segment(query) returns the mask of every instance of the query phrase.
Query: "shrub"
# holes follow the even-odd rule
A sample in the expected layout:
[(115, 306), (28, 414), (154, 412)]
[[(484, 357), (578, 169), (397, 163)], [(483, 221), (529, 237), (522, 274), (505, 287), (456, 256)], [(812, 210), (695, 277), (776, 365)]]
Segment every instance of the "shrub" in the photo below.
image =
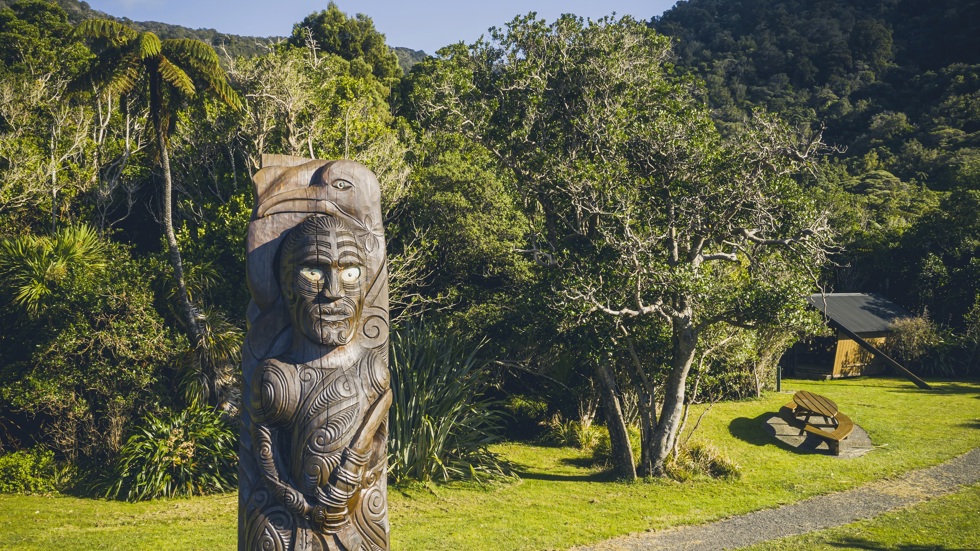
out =
[[(556, 413), (551, 419), (544, 423), (546, 430), (542, 438), (542, 442), (553, 445), (571, 447), (575, 447), (585, 451), (593, 451), (600, 443), (605, 429), (593, 424), (591, 418), (563, 420), (560, 413)], [(604, 432), (607, 440), (608, 440), (608, 432)]]
[(450, 335), (438, 334), (420, 324), (411, 324), (392, 334), (391, 351), (391, 382), (393, 402), (389, 415), (389, 474), (396, 483), (406, 480), (428, 481), (470, 478), (481, 479), (508, 474), (506, 466), (486, 448), (498, 439), (502, 426), (499, 405), (485, 396), (489, 386), (489, 373), (476, 357), (481, 345), (472, 346)]
[(737, 464), (714, 447), (702, 442), (695, 442), (684, 446), (679, 447), (676, 454), (672, 456), (665, 464), (665, 473), (671, 478), (678, 481), (685, 481), (700, 476), (715, 478), (733, 479), (740, 477), (740, 468)]
[(169, 413), (158, 417), (149, 413), (144, 419), (142, 425), (123, 447), (120, 453), (112, 481), (105, 493), (107, 497), (119, 498), (134, 501), (166, 497), (200, 495), (234, 490), (237, 483), (237, 433), (219, 414), (209, 409), (191, 407), (176, 414)]
[[(148, 266), (133, 260), (127, 247), (101, 240), (93, 230), (82, 227), (66, 227), (53, 236), (24, 236), (0, 240), (0, 355), (0, 426), (8, 425), (12, 440), (29, 441), (36, 440), (79, 468), (100, 467), (119, 452), (132, 422), (140, 418), (150, 405), (168, 396), (158, 396), (160, 379), (174, 360), (179, 341), (154, 309)], [(31, 420), (30, 426), (5, 421), (5, 411)]]
[(57, 491), (59, 484), (60, 472), (54, 458), (54, 452), (39, 446), (31, 449), (13, 452), (0, 457), (0, 493), (49, 493)]
[(507, 397), (502, 405), (508, 414), (508, 436), (527, 437), (539, 433), (544, 425), (549, 406), (548, 401), (519, 394), (515, 394)]
[(949, 347), (945, 346), (943, 336), (939, 328), (925, 315), (903, 318), (894, 321), (892, 326), (893, 332), (888, 338), (885, 346), (886, 352), (908, 368), (921, 375), (928, 376), (952, 376), (955, 371), (947, 352)]

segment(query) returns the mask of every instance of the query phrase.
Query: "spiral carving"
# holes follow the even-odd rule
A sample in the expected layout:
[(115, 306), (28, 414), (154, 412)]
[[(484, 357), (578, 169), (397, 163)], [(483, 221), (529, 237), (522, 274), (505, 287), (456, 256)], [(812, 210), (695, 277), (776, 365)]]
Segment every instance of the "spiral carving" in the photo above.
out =
[(277, 425), (286, 423), (293, 417), (298, 405), (298, 392), (293, 383), (296, 375), (295, 367), (282, 363), (269, 361), (259, 365), (257, 376), (252, 379), (252, 411), (256, 422)]
[(258, 549), (262, 551), (288, 551), (292, 550), (290, 538), (293, 526), (292, 517), (288, 512), (278, 507), (257, 510), (250, 520), (248, 538), (253, 544), (249, 549)]
[(305, 513), (308, 508), (305, 497), (297, 490), (291, 487), (283, 485), (282, 496), (282, 502), (286, 509), (295, 513), (301, 514)]
[(351, 397), (355, 396), (355, 389), (348, 377), (344, 376), (334, 381), (326, 387), (325, 393), (328, 400), (334, 402), (338, 402)]
[(386, 550), (388, 546), (387, 504), (385, 487), (382, 483), (370, 487), (363, 491), (361, 495), (360, 505), (355, 513), (355, 523), (362, 534), (373, 550)]
[(319, 418), (331, 408), (335, 408), (341, 404), (351, 401), (350, 399), (356, 396), (356, 389), (343, 369), (336, 369), (319, 385), (310, 392), (312, 398), (306, 408), (305, 422), (309, 422)]
[(340, 437), (345, 434), (352, 428), (359, 409), (355, 403), (330, 417), (326, 425), (313, 431), (308, 441), (308, 446), (310, 450), (316, 453), (330, 453), (343, 447), (346, 443)]
[(363, 372), (363, 375), (367, 377), (371, 389), (375, 395), (383, 394), (390, 386), (390, 372), (387, 366), (387, 349), (383, 350), (375, 349), (369, 351), (366, 355)]
[(361, 334), (365, 340), (361, 344), (366, 348), (377, 348), (387, 343), (389, 333), (388, 314), (387, 310), (379, 307), (365, 307), (363, 314), (363, 321), (361, 327)]
[(265, 427), (258, 425), (253, 425), (253, 441), (256, 446), (255, 453), (259, 464), (264, 473), (272, 473), (276, 471), (275, 458), (275, 453), (273, 445), (271, 431)]

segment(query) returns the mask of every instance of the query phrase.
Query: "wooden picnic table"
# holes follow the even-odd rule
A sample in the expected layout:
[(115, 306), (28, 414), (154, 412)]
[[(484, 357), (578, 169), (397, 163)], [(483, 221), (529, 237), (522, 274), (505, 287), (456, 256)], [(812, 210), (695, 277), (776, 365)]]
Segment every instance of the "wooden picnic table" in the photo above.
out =
[(837, 422), (836, 418), (839, 412), (837, 404), (826, 397), (803, 390), (794, 393), (793, 400), (797, 405), (796, 411), (797, 415), (806, 415), (806, 422), (809, 422), (810, 417), (815, 414), (833, 421), (836, 426)]
[[(849, 436), (853, 429), (853, 423), (849, 417), (840, 412), (836, 403), (826, 397), (804, 390), (795, 393), (792, 401), (781, 409), (784, 419), (792, 426), (798, 426), (801, 430), (800, 434), (809, 433), (827, 441), (831, 451), (836, 455), (840, 455), (840, 443)], [(820, 416), (833, 424), (835, 428), (829, 432), (811, 424), (809, 419), (815, 415)], [(799, 416), (806, 417), (801, 422)]]

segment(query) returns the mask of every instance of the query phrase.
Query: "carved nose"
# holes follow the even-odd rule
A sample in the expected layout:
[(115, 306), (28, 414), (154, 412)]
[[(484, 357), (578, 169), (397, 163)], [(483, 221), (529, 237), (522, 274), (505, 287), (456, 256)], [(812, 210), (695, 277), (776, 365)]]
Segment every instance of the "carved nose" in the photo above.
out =
[(334, 300), (340, 297), (340, 288), (339, 275), (334, 270), (330, 270), (325, 276), (325, 281), (322, 292), (326, 299)]

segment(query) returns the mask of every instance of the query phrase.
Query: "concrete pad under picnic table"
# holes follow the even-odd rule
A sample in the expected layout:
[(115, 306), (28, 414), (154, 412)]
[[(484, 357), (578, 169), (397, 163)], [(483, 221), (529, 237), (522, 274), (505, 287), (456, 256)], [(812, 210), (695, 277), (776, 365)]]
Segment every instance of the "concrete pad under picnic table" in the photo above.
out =
[[(835, 456), (826, 441), (808, 433), (800, 434), (801, 430), (797, 427), (791, 426), (777, 414), (764, 418), (764, 428), (769, 436), (783, 445), (801, 453), (809, 453), (834, 456), (843, 459), (859, 457), (874, 448), (869, 436), (865, 430), (855, 423), (852, 433), (840, 443), (840, 454)], [(829, 432), (834, 430), (834, 426), (815, 415), (811, 420), (811, 425)]]

